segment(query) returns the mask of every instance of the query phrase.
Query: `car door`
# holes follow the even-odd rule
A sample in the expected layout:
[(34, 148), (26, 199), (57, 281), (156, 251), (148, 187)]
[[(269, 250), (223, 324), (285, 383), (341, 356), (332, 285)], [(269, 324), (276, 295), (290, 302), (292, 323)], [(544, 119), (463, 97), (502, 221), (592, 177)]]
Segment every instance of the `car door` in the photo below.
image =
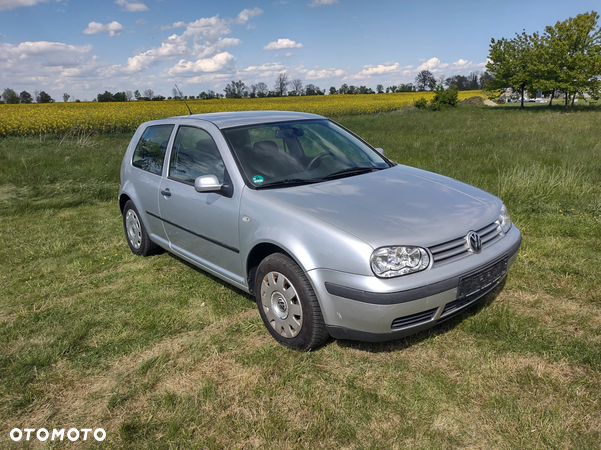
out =
[(159, 188), (166, 161), (164, 161), (169, 140), (175, 125), (169, 124), (150, 125), (145, 129), (136, 145), (131, 158), (131, 168), (127, 165), (132, 174), (126, 177), (133, 185), (134, 193), (133, 197), (152, 240), (167, 245), (167, 238), (162, 221), (157, 216), (159, 209)]
[[(159, 201), (160, 215), (173, 251), (207, 270), (239, 284), (244, 284), (239, 248), (238, 219), (239, 212), (240, 190), (233, 189), (232, 183), (215, 140), (207, 130), (199, 126), (187, 125), (179, 125), (170, 154), (167, 176), (162, 179), (160, 188)], [(214, 175), (227, 187), (220, 192), (197, 192), (194, 187), (194, 181), (198, 176)]]

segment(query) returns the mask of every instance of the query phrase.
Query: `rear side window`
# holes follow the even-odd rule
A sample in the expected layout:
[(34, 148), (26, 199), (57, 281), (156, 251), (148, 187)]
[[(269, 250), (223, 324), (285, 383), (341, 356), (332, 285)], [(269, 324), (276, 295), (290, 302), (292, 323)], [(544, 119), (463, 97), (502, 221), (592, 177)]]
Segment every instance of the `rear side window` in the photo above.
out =
[(177, 133), (171, 157), (169, 173), (169, 178), (189, 184), (194, 184), (194, 180), (200, 176), (211, 175), (215, 175), (218, 179), (220, 183), (224, 182), (225, 167), (216, 144), (209, 133), (199, 128), (184, 126), (180, 126)]
[(132, 162), (133, 166), (161, 176), (164, 160), (164, 158), (170, 136), (174, 126), (173, 124), (164, 125), (150, 126), (145, 130), (134, 151)]

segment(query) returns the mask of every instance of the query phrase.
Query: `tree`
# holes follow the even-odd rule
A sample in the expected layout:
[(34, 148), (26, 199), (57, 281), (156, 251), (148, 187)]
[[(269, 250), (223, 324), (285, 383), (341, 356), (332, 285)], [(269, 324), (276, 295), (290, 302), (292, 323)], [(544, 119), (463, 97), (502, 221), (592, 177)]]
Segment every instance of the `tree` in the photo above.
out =
[(141, 95), (139, 91), (140, 90), (135, 90), (134, 92), (134, 96), (136, 100), (140, 100), (141, 99)]
[(118, 92), (113, 95), (113, 101), (118, 102), (126, 102), (127, 100), (126, 93), (124, 92)]
[(148, 100), (152, 100), (154, 96), (154, 91), (150, 88), (143, 91), (143, 98)]
[(114, 100), (113, 94), (108, 91), (106, 91), (102, 94), (98, 94), (97, 97), (97, 101), (100, 102), (113, 102)]
[(131, 101), (134, 97), (134, 95), (131, 90), (126, 90), (125, 93), (126, 99), (127, 101)]
[(431, 90), (435, 88), (437, 83), (435, 78), (431, 72), (427, 70), (423, 70), (418, 73), (415, 79), (415, 84), (418, 91)]
[(68, 101), (71, 96), (67, 93), (63, 93), (63, 100), (64, 102), (68, 102)]
[(172, 98), (176, 100), (181, 100), (182, 98), (182, 97), (177, 89), (175, 88), (176, 87), (172, 88)]
[(334, 95), (338, 93), (335, 87), (333, 87), (333, 86), (329, 88), (329, 95)]
[(274, 89), (276, 96), (282, 96), (286, 95), (289, 83), (287, 74), (285, 73), (280, 73), (275, 80)]
[(566, 20), (547, 27), (536, 47), (536, 55), (544, 64), (534, 64), (538, 77), (534, 82), (532, 87), (545, 91), (553, 91), (559, 90), (565, 93), (565, 109), (571, 109), (577, 95), (582, 96), (586, 91), (595, 99), (601, 98), (601, 29), (597, 24), (600, 15), (593, 11)]
[(19, 97), (20, 103), (24, 103), (28, 104), (33, 102), (33, 98), (32, 98), (31, 94), (26, 91), (22, 91), (19, 95)]
[(415, 90), (413, 84), (411, 83), (407, 83), (409, 84), (400, 84), (397, 89), (398, 92), (412, 92)]
[(342, 85), (341, 86), (338, 90), (338, 94), (348, 94), (349, 92), (349, 88), (347, 84), (346, 83)]
[(16, 104), (20, 103), (20, 98), (18, 94), (12, 89), (8, 88), (6, 88), (3, 93), (2, 96), (3, 101), (8, 104)]
[(382, 94), (384, 92), (384, 88), (382, 84), (378, 84), (376, 88), (378, 94)]
[(267, 86), (264, 82), (260, 82), (255, 85), (256, 87), (256, 96), (261, 98), (265, 97), (269, 94), (269, 90)]
[(39, 94), (36, 90), (36, 102), (39, 103), (53, 103), (54, 101), (51, 96), (44, 91), (39, 92)]
[(248, 90), (245, 84), (242, 80), (236, 81), (232, 81), (228, 84), (224, 90), (226, 98), (242, 98), (248, 96)]
[(290, 83), (291, 87), (290, 95), (301, 96), (304, 94), (303, 85), (302, 81), (300, 79), (296, 78), (297, 79), (293, 79)]
[(480, 74), (479, 83), (479, 89), (487, 89), (488, 82), (492, 82), (494, 78), (488, 71), (484, 71), (484, 72)]
[(310, 96), (320, 95), (324, 95), (324, 91), (323, 91), (318, 87), (312, 84), (308, 84), (305, 88), (305, 95)]
[(511, 39), (491, 40), (489, 55), (489, 61), (486, 66), (487, 70), (494, 76), (494, 82), (489, 83), (489, 89), (496, 89), (511, 88), (521, 93), (521, 108), (524, 108), (524, 93), (528, 85), (532, 83), (533, 79), (532, 72), (533, 67), (532, 62), (535, 55), (533, 41), (537, 39), (528, 35), (524, 32)]

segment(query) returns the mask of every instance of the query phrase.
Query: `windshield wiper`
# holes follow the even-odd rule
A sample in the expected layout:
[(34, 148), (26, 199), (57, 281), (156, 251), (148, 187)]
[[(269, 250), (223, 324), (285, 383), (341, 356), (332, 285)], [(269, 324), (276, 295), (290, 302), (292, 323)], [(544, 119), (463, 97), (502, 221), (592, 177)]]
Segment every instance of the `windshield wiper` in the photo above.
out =
[(290, 178), (292, 179), (287, 179), (279, 180), (263, 184), (256, 186), (256, 189), (260, 189), (276, 187), (295, 186), (316, 183), (322, 180), (294, 178)]
[(351, 176), (371, 172), (385, 169), (372, 166), (369, 167), (351, 167), (332, 173), (321, 178), (321, 180), (327, 180), (345, 177), (346, 176)]

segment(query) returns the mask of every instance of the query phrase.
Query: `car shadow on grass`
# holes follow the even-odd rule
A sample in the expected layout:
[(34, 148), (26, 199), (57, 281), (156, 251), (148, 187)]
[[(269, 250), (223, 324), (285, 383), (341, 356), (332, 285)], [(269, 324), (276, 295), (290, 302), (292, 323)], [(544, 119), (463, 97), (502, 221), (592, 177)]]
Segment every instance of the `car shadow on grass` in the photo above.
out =
[[(452, 330), (462, 322), (470, 317), (477, 315), (481, 311), (491, 305), (502, 291), (506, 283), (507, 276), (492, 291), (456, 315), (438, 324), (431, 328), (409, 336), (400, 339), (378, 343), (374, 343), (345, 340), (336, 340), (335, 343), (343, 348), (350, 348), (371, 353), (382, 353), (402, 351), (424, 341), (446, 333)], [(330, 340), (324, 345), (328, 345), (333, 340)]]

